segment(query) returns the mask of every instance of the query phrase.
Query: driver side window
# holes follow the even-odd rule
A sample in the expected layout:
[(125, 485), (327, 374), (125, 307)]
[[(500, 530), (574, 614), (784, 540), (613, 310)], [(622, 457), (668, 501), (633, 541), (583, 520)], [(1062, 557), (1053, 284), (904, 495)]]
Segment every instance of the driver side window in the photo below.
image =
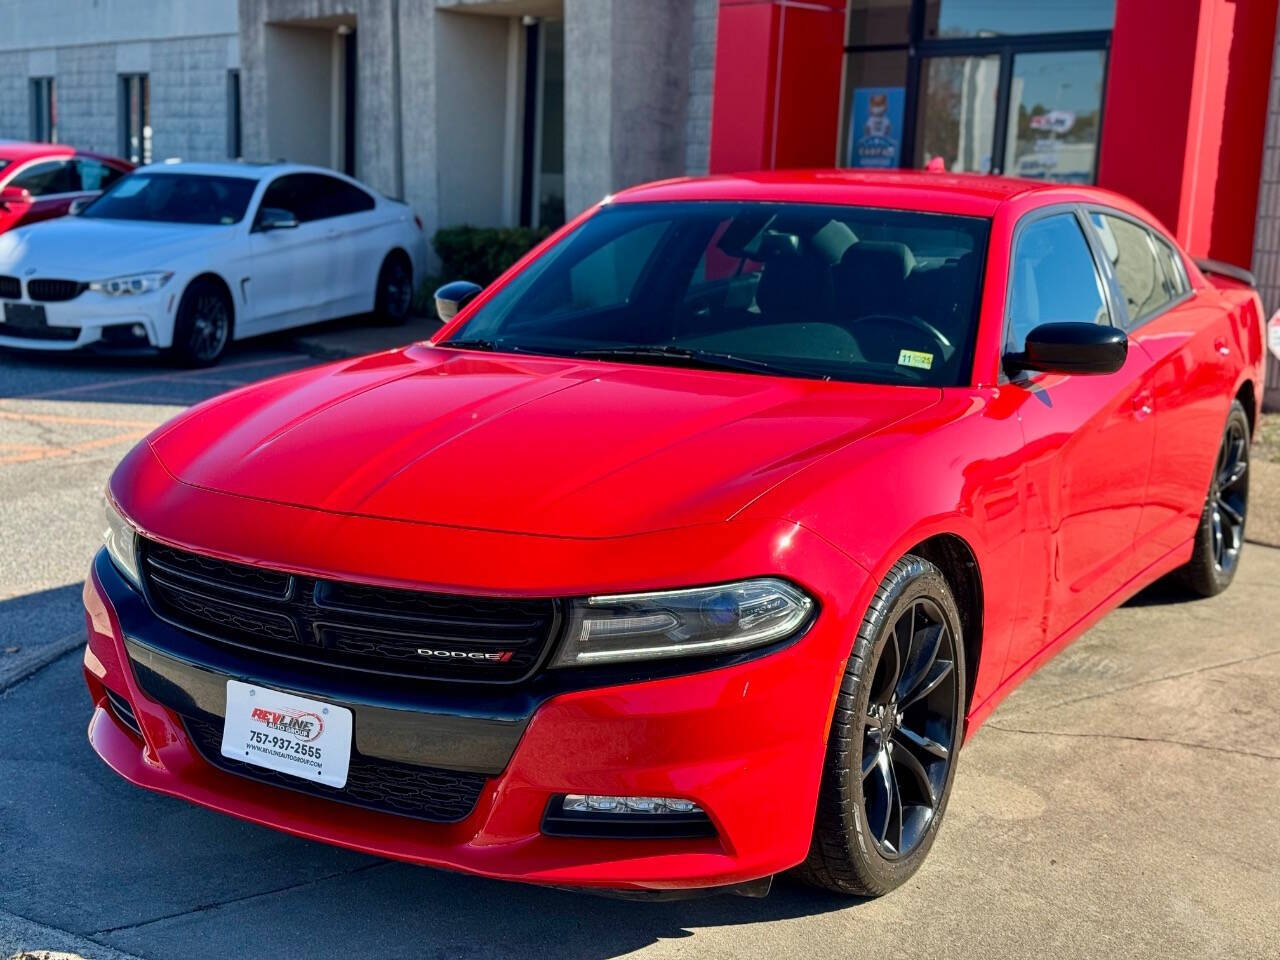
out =
[(1030, 223), (1019, 232), (1010, 269), (1008, 311), (1005, 348), (1007, 352), (1022, 352), (1028, 332), (1042, 323), (1072, 321), (1110, 325), (1111, 321), (1097, 268), (1080, 224), (1073, 212), (1049, 215)]

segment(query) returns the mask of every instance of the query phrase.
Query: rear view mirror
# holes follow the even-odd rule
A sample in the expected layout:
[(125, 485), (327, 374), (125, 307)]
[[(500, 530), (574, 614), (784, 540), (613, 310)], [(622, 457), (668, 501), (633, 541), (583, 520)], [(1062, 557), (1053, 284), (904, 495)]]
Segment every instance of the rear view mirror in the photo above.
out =
[(1057, 322), (1041, 324), (1032, 329), (1027, 335), (1023, 352), (1005, 354), (1004, 366), (1007, 373), (1011, 374), (1021, 371), (1037, 371), (1070, 374), (1106, 374), (1119, 370), (1126, 362), (1128, 341), (1125, 332), (1115, 327), (1085, 322)]
[(437, 314), (442, 321), (447, 322), (453, 318), (463, 306), (481, 292), (483, 288), (476, 284), (465, 280), (449, 282), (437, 289), (434, 295)]
[(7, 186), (0, 190), (0, 209), (8, 210), (15, 206), (29, 206), (32, 202), (32, 196), (27, 189), (15, 186)]

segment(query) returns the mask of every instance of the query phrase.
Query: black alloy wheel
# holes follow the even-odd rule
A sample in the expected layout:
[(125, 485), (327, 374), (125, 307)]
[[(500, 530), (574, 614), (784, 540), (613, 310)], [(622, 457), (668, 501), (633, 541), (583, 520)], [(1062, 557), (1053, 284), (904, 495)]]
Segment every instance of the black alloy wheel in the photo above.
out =
[(379, 321), (390, 324), (402, 323), (408, 316), (412, 305), (414, 293), (411, 268), (404, 256), (392, 253), (384, 262), (379, 273), (375, 305), (375, 314)]
[(1196, 537), (1191, 561), (1178, 571), (1181, 582), (1192, 591), (1203, 596), (1212, 596), (1226, 589), (1235, 575), (1244, 543), (1248, 505), (1249, 463), (1251, 436), (1249, 421), (1241, 402), (1233, 401), (1220, 442), (1208, 491)]
[(808, 882), (842, 893), (873, 897), (889, 892), (912, 876), (925, 859), (942, 820), (954, 776), (956, 756), (962, 739), (966, 689), (961, 620), (948, 580), (937, 565), (910, 554), (891, 567), (865, 615), (847, 663), (833, 718), (810, 853), (797, 872)]
[(224, 290), (213, 281), (200, 279), (192, 283), (184, 293), (177, 311), (172, 352), (179, 361), (188, 366), (201, 367), (213, 365), (219, 360), (231, 337), (233, 322), (232, 306)]

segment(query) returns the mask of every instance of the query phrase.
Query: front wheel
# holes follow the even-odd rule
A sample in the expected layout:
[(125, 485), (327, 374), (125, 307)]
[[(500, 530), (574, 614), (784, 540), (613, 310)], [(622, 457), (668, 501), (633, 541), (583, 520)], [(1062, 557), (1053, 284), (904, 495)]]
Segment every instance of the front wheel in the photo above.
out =
[(883, 895), (909, 879), (922, 864), (936, 836), (950, 792), (963, 725), (965, 670), (959, 612), (944, 574), (931, 562), (909, 554), (891, 568), (878, 590), (863, 621), (846, 667), (833, 720), (810, 853), (798, 871), (804, 880), (840, 893), (868, 896)]
[(215, 281), (208, 279), (197, 279), (188, 286), (181, 299), (176, 314), (174, 336), (170, 354), (181, 365), (192, 367), (205, 367), (217, 363), (231, 337), (233, 325), (232, 305), (224, 289)]
[(1218, 451), (1213, 474), (1197, 531), (1191, 561), (1176, 572), (1183, 585), (1195, 593), (1207, 597), (1224, 591), (1234, 577), (1243, 545), (1248, 503), (1248, 472), (1250, 445), (1249, 420), (1242, 404), (1236, 399), (1230, 409)]

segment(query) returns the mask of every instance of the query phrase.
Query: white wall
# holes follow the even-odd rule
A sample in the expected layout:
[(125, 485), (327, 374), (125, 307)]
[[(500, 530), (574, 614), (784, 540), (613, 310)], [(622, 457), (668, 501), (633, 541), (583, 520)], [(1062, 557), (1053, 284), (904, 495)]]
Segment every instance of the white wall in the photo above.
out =
[(265, 35), (265, 56), (268, 90), (266, 127), (269, 158), (330, 166), (332, 159), (333, 31), (323, 29), (267, 24)]

